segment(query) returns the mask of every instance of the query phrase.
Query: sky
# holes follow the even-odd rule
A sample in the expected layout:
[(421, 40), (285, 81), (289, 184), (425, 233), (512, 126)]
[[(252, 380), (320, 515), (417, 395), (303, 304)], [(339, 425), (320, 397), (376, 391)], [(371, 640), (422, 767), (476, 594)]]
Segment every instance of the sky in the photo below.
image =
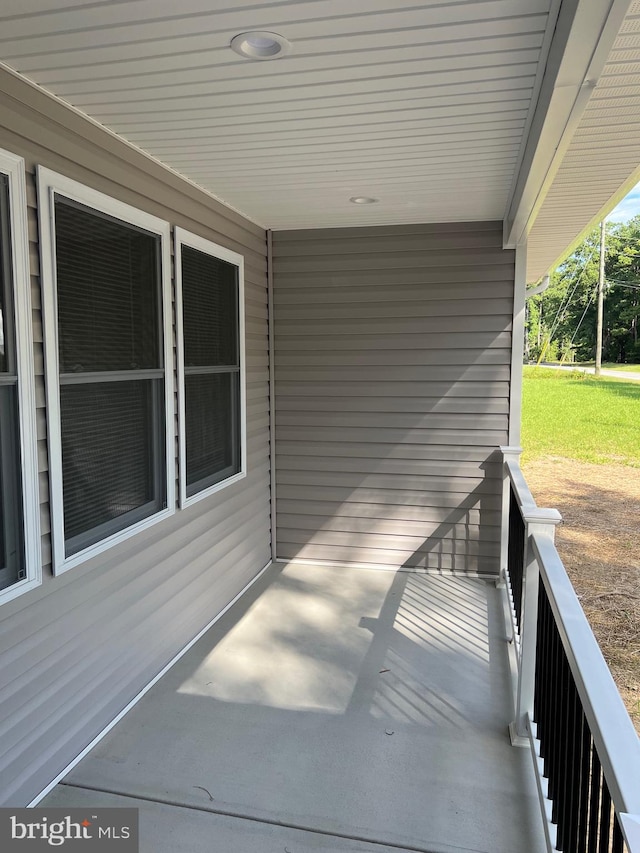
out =
[(629, 193), (614, 209), (606, 218), (607, 222), (625, 222), (640, 213), (640, 182)]

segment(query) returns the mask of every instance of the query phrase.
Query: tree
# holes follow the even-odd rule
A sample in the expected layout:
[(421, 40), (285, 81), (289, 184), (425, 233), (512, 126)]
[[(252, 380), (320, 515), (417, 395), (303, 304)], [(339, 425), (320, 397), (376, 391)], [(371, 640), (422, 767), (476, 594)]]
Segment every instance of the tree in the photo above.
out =
[[(594, 229), (567, 260), (553, 272), (549, 288), (542, 294), (527, 301), (527, 335), (526, 344), (529, 359), (589, 361), (595, 357), (596, 302), (599, 256), (599, 229)], [(640, 306), (640, 215), (626, 223), (609, 224), (607, 228), (606, 278), (604, 312), (603, 360), (615, 362), (640, 362), (639, 324)]]
[(607, 256), (605, 270), (607, 285), (605, 307), (607, 351), (607, 359), (611, 361), (624, 362), (640, 362), (640, 348), (638, 340), (638, 317), (640, 313), (640, 215), (628, 222), (612, 228), (607, 247)]

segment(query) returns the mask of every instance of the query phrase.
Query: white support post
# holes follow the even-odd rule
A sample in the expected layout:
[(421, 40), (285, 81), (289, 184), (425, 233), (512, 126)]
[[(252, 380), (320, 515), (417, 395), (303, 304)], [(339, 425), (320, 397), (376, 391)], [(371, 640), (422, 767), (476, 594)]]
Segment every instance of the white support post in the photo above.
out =
[(526, 543), (520, 640), (521, 644), (521, 655), (517, 691), (515, 720), (509, 726), (511, 741), (514, 746), (530, 747), (527, 720), (533, 717), (537, 636), (537, 629), (539, 578), (539, 568), (537, 560), (529, 543), (532, 534), (550, 539), (553, 544), (555, 537), (555, 528), (563, 519), (556, 509), (527, 508), (523, 513), (526, 531)]
[(509, 423), (508, 442), (512, 447), (520, 443), (522, 395), (523, 360), (524, 354), (525, 319), (526, 283), (526, 263), (527, 251), (526, 242), (516, 246), (515, 257), (513, 308), (511, 350), (510, 384), (509, 401)]

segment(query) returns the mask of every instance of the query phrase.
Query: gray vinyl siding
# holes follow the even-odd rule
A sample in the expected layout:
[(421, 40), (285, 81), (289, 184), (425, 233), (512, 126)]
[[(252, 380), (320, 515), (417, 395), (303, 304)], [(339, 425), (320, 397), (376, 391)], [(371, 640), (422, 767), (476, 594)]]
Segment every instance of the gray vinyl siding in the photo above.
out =
[[(269, 420), (266, 235), (263, 230), (42, 93), (0, 70), (0, 146), (26, 159), (32, 291), (43, 562), (43, 586), (0, 607), (0, 804), (25, 805), (71, 761), (205, 624), (215, 616), (270, 559)], [(240, 253), (245, 257), (248, 476), (242, 480), (56, 578), (52, 577), (47, 442), (35, 176), (38, 163)]]
[(276, 232), (273, 237), (275, 348), (277, 557), (424, 569), (438, 569), (491, 574), (498, 572), (501, 490), (500, 444), (507, 443), (515, 253), (503, 250), (501, 222)]

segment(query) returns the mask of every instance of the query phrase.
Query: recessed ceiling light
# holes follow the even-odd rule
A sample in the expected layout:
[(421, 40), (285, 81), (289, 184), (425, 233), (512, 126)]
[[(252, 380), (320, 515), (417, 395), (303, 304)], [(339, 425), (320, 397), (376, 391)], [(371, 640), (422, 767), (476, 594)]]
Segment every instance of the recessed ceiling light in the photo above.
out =
[(231, 41), (230, 45), (233, 50), (240, 55), (249, 58), (261, 60), (267, 60), (277, 58), (288, 54), (291, 50), (291, 44), (287, 39), (277, 33), (262, 31), (249, 31), (235, 36)]
[(357, 204), (371, 204), (376, 203), (380, 200), (370, 197), (351, 197), (350, 202)]

